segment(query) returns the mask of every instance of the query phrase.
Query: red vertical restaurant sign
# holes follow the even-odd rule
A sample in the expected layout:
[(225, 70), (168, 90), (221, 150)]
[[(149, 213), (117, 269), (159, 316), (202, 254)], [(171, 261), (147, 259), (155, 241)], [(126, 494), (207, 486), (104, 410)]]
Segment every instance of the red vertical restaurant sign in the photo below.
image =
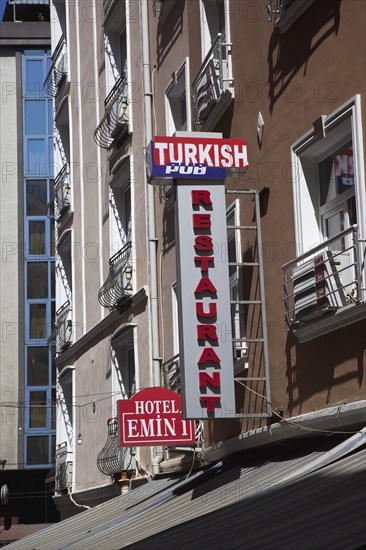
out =
[(155, 387), (142, 390), (136, 393), (130, 400), (118, 400), (118, 419), (119, 439), (121, 447), (161, 445), (195, 444), (195, 421), (182, 420), (181, 397), (170, 389)]

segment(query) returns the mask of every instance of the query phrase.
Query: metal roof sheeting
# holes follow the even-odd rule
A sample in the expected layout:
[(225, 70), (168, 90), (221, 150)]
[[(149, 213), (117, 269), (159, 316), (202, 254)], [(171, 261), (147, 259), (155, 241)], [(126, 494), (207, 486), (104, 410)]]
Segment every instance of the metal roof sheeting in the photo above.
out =
[[(361, 433), (329, 451), (312, 453), (298, 458), (283, 459), (245, 467), (239, 464), (228, 467), (220, 463), (180, 483), (166, 481), (165, 488), (162, 480), (152, 482), (148, 485), (160, 484), (160, 493), (151, 489), (149, 495), (144, 493), (145, 486), (54, 526), (41, 533), (28, 537), (9, 546), (9, 550), (95, 550), (118, 550), (124, 548), (135, 550), (160, 550), (171, 546), (175, 550), (197, 548), (202, 545), (216, 550), (253, 549), (320, 549), (329, 548), (342, 550), (361, 546), (365, 539), (365, 511), (366, 493), (365, 466), (366, 450), (354, 452), (359, 446), (364, 444), (366, 435)], [(135, 504), (130, 505), (136, 491), (140, 491), (140, 497), (136, 493)], [(126, 497), (130, 498), (128, 507)]]

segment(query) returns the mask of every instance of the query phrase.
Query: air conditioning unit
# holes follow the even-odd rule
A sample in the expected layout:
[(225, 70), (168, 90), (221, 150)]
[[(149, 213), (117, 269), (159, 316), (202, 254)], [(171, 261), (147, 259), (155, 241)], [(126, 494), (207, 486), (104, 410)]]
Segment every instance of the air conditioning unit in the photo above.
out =
[(294, 315), (295, 321), (304, 322), (310, 321), (324, 315), (335, 311), (344, 304), (342, 284), (337, 271), (338, 262), (334, 261), (331, 251), (324, 251), (323, 253), (297, 266), (293, 271), (294, 307)]

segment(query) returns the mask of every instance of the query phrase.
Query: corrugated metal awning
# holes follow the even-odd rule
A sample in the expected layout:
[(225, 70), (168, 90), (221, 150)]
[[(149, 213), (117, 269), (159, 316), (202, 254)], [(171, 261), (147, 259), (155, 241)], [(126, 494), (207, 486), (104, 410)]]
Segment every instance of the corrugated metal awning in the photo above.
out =
[[(243, 463), (229, 466), (220, 463), (181, 482), (159, 480), (148, 483), (149, 492), (143, 487), (47, 529), (47, 532), (28, 537), (9, 546), (9, 550), (21, 549), (52, 550), (115, 550), (126, 548), (135, 550), (194, 549), (203, 546), (213, 549), (262, 549), (338, 549), (357, 548), (363, 546), (366, 534), (365, 521), (366, 511), (365, 450), (358, 450), (366, 441), (366, 434), (365, 430), (329, 451), (311, 453), (304, 456), (275, 460), (243, 466)], [(161, 488), (158, 492), (153, 488), (156, 483)]]

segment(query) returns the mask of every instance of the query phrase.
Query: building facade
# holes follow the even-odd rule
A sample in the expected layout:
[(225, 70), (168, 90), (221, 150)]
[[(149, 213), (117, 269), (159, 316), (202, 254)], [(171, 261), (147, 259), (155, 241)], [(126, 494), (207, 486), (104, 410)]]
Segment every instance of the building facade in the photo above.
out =
[[(332, 1), (247, 2), (228, 0), (143, 0), (74, 2), (54, 0), (51, 9), (53, 57), (44, 88), (54, 97), (56, 166), (54, 197), (49, 206), (49, 214), (56, 222), (56, 297), (57, 395), (56, 504), (65, 517), (106, 500), (155, 476), (191, 470), (253, 449), (259, 458), (277, 441), (310, 441), (316, 435), (354, 433), (365, 425), (364, 335), (365, 331), (365, 224), (364, 111), (365, 83), (363, 79), (365, 3)], [(182, 236), (177, 247), (176, 218), (178, 211), (175, 180), (156, 185), (146, 180), (146, 150), (152, 137), (212, 133), (227, 138), (243, 138), (248, 142), (249, 170), (227, 176), (225, 184), (227, 240), (219, 244), (223, 262), (228, 262), (231, 326), (221, 327), (220, 339), (231, 338), (235, 400), (227, 404), (228, 418), (197, 419), (197, 446), (119, 448), (116, 402), (150, 386), (164, 386), (184, 394), (190, 393), (180, 347), (186, 328), (179, 321), (184, 297), (177, 274)]]
[[(55, 404), (56, 392), (55, 347), (47, 340), (52, 331), (55, 298), (54, 271), (54, 243), (53, 226), (45, 212), (53, 191), (53, 118), (52, 103), (42, 89), (50, 61), (50, 41), (49, 8), (44, 2), (13, 2), (6, 5), (0, 29), (1, 47), (1, 150), (2, 167), (1, 188), (1, 248), (2, 252), (1, 275), (1, 361), (0, 372), (1, 414), (0, 454), (2, 463), (1, 484), (8, 488), (10, 496), (2, 516), (7, 526), (11, 523), (47, 523), (57, 520), (58, 516), (51, 499), (51, 488), (46, 483), (50, 469), (54, 466), (54, 455), (56, 432)], [(39, 505), (38, 513), (27, 513), (25, 503), (29, 492), (40, 494), (33, 503)]]

